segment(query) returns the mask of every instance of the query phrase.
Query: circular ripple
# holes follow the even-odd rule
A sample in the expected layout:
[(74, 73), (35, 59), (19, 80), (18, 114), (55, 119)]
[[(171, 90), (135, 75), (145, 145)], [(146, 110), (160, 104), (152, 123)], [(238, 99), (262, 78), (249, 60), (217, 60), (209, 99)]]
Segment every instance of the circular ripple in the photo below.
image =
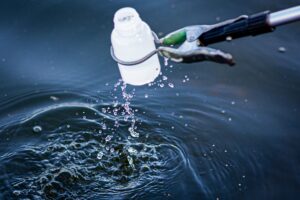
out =
[[(101, 112), (102, 108), (107, 108), (107, 105), (80, 103), (70, 103), (66, 102), (42, 107), (34, 110), (18, 121), (7, 123), (2, 129), (0, 136), (1, 146), (0, 183), (0, 190), (5, 198), (23, 198), (38, 199), (42, 198), (53, 199), (64, 199), (81, 197), (82, 199), (99, 197), (104, 198), (110, 198), (116, 195), (120, 197), (140, 197), (150, 192), (155, 192), (164, 190), (175, 182), (176, 177), (183, 172), (187, 162), (185, 154), (178, 141), (164, 130), (153, 125), (153, 120), (149, 121), (145, 118), (137, 118), (137, 124), (140, 138), (131, 138), (128, 130), (130, 123), (124, 118)], [(32, 128), (36, 126), (41, 127), (42, 131), (36, 132)], [(148, 111), (147, 117), (152, 118)]]

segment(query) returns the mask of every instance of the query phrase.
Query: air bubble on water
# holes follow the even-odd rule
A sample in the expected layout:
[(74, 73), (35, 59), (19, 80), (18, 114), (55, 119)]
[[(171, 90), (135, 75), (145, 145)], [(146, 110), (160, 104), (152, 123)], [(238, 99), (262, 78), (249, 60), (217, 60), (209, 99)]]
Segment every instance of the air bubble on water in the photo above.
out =
[(86, 119), (86, 116), (81, 117), (84, 119)]
[(128, 151), (130, 155), (136, 155), (138, 153), (137, 150), (132, 147), (129, 147), (127, 151)]
[(176, 128), (173, 126), (170, 128), (173, 130)]
[(171, 68), (173, 68), (173, 65), (168, 66)]
[(224, 114), (227, 112), (224, 110), (222, 110), (221, 113)]
[(148, 94), (144, 94), (146, 95), (143, 97), (148, 98)]
[(108, 86), (109, 84), (110, 83), (105, 83), (105, 86)]
[(33, 127), (33, 131), (36, 133), (38, 133), (42, 131), (42, 127), (38, 125), (37, 125)]
[(105, 123), (102, 123), (102, 129), (105, 130), (107, 129), (107, 127)]
[(68, 124), (65, 126), (68, 128), (72, 127)]
[(103, 108), (101, 109), (102, 113), (106, 113), (107, 112), (106, 108)]
[(185, 127), (189, 126), (187, 125), (189, 124), (185, 124)]
[(174, 88), (174, 84), (172, 83), (168, 83), (168, 85), (170, 88)]
[(228, 118), (228, 121), (232, 121), (232, 118)]
[(176, 93), (176, 96), (179, 96), (179, 93)]
[(160, 86), (159, 87), (163, 88), (164, 86), (164, 84), (162, 83), (158, 85)]
[(162, 78), (165, 82), (168, 78), (166, 76), (163, 76)]
[(100, 159), (98, 160), (102, 159), (103, 155), (104, 155), (102, 151), (100, 151), (99, 153), (98, 151), (97, 158), (98, 159)]
[(235, 105), (235, 101), (232, 101), (231, 104), (234, 105)]
[(178, 117), (182, 119), (184, 117), (181, 115)]
[(97, 132), (101, 134), (102, 132), (102, 130), (100, 130)]

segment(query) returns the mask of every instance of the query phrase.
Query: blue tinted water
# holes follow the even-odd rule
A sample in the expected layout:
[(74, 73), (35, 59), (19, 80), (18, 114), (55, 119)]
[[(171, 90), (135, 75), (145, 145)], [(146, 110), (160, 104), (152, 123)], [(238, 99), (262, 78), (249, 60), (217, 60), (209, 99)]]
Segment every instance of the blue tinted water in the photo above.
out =
[[(299, 119), (300, 99), (300, 66), (299, 57), (300, 27), (298, 23), (279, 28), (274, 33), (253, 38), (244, 38), (228, 43), (221, 43), (212, 46), (234, 54), (237, 65), (233, 68), (213, 63), (181, 64), (170, 63), (163, 70), (156, 85), (137, 87), (126, 86), (127, 94), (134, 94), (130, 101), (130, 106), (135, 116), (128, 115), (120, 86), (114, 87), (120, 77), (117, 66), (111, 58), (109, 52), (113, 13), (119, 8), (126, 6), (135, 7), (146, 22), (158, 33), (165, 34), (186, 25), (212, 23), (245, 14), (250, 14), (269, 9), (274, 11), (299, 4), (299, 1), (241, 1), (237, 0), (189, 1), (170, 0), (152, 1), (70, 1), (66, 0), (46, 1), (31, 0), (27, 1), (14, 0), (0, 2), (0, 199), (9, 199), (190, 199), (295, 199), (299, 195), (300, 179)], [(132, 137), (129, 131), (133, 119), (140, 137)], [(278, 48), (283, 46), (288, 50), (284, 53), (279, 53)]]

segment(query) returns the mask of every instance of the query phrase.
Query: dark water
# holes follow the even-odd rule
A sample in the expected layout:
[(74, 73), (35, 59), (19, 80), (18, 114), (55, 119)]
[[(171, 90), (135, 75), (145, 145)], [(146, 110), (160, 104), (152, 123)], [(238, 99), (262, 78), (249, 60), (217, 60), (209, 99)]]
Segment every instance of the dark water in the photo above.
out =
[[(117, 66), (110, 57), (109, 50), (113, 14), (119, 7), (130, 6), (136, 8), (143, 19), (149, 23), (153, 30), (164, 34), (186, 25), (209, 23), (215, 23), (217, 18), (223, 20), (243, 14), (250, 14), (269, 9), (274, 11), (299, 4), (297, 0), (285, 1), (281, 0), (251, 1), (183, 1), (179, 0), (141, 1), (125, 1), (23, 0), (9, 0), (0, 2), (0, 195), (1, 199), (227, 199), (295, 199), (299, 196), (300, 180), (299, 114), (300, 104), (300, 27), (298, 23), (279, 28), (274, 33), (254, 38), (246, 38), (213, 46), (234, 54), (237, 65), (233, 68), (211, 63), (202, 63), (189, 65), (169, 63), (169, 67), (163, 67), (163, 73), (168, 79), (158, 78), (165, 86), (126, 87), (128, 94), (134, 94), (129, 104), (134, 115), (128, 115), (120, 87), (113, 87), (120, 77)], [(133, 119), (139, 137), (132, 137), (129, 132)], [(284, 53), (279, 53), (278, 48), (283, 46), (288, 50)], [(169, 87), (167, 83), (173, 83), (175, 88)]]

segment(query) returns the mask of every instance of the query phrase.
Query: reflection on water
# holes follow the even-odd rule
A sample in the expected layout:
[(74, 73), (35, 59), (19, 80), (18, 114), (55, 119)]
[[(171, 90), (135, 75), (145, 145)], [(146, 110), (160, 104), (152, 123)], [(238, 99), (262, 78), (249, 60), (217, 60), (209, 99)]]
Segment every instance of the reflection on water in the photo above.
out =
[(134, 88), (117, 81), (119, 77), (117, 65), (111, 58), (109, 52), (113, 13), (122, 6), (133, 6), (154, 30), (162, 35), (186, 25), (212, 23), (245, 14), (251, 14), (269, 9), (273, 11), (300, 4), (296, 1), (282, 2), (275, 0), (262, 1), (256, 0), (241, 2), (237, 0), (224, 1), (220, 0), (204, 1), (161, 0), (157, 1), (82, 1), (78, 0), (68, 1), (57, 0), (31, 1), (10, 0), (1, 2), (0, 16), (0, 199), (204, 199), (296, 199), (299, 195), (300, 179), (299, 174), (299, 129), (300, 75), (299, 56), (300, 26), (296, 24), (279, 28), (272, 34), (217, 44), (212, 46), (233, 54), (237, 63), (236, 67), (231, 68), (213, 63), (198, 63), (189, 65), (166, 63), (159, 78), (150, 85)]

